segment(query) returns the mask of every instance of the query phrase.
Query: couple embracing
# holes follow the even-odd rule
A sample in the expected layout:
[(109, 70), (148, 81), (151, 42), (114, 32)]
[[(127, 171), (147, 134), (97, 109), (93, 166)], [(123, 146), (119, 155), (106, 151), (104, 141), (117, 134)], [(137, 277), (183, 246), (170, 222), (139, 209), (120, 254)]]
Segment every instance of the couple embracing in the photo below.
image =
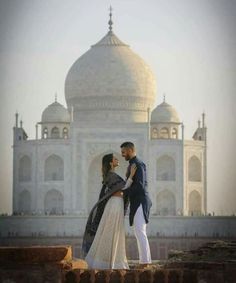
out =
[(135, 147), (132, 142), (125, 142), (120, 146), (122, 155), (129, 164), (126, 175), (126, 182), (115, 172), (115, 168), (119, 165), (118, 159), (112, 154), (105, 155), (102, 160), (102, 169), (103, 185), (100, 193), (98, 202), (94, 206), (91, 211), (86, 226), (82, 246), (82, 251), (90, 269), (130, 269), (126, 258), (125, 241), (124, 215), (130, 203), (129, 224), (134, 227), (134, 233), (137, 241), (140, 267), (145, 267), (151, 263), (151, 257), (149, 244), (146, 232), (146, 225), (148, 222), (150, 208), (152, 204), (147, 191), (147, 184), (146, 167), (144, 163), (136, 157)]

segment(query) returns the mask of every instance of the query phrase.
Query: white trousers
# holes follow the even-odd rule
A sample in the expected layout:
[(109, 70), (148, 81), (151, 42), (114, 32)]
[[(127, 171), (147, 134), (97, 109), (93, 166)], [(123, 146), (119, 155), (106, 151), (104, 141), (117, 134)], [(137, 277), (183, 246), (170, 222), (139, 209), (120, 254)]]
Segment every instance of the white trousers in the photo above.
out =
[(140, 205), (135, 214), (134, 219), (134, 233), (137, 241), (139, 256), (139, 263), (142, 264), (151, 263), (151, 256), (149, 244), (148, 239), (146, 233), (146, 224), (143, 213), (142, 205)]

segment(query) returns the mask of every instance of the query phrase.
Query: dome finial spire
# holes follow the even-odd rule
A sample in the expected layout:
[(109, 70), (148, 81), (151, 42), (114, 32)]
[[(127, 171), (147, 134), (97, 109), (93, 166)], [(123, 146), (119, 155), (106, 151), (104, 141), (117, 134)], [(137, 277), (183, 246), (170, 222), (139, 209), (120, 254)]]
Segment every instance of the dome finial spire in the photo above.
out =
[(112, 10), (113, 10), (111, 6), (110, 5), (109, 12), (110, 10), (109, 16), (110, 18), (108, 23), (109, 25), (109, 31), (112, 32), (112, 24), (113, 26), (112, 18)]
[(166, 94), (164, 92), (163, 97), (163, 102), (167, 101), (166, 100)]
[(57, 102), (57, 91), (55, 94), (55, 102)]

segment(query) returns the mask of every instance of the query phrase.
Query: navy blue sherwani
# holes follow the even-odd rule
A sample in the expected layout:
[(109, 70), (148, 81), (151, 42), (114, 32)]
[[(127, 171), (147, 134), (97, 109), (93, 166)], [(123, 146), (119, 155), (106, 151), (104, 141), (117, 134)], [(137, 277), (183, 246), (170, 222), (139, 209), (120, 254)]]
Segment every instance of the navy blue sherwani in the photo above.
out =
[(146, 166), (142, 161), (135, 156), (135, 157), (129, 160), (128, 175), (129, 177), (130, 172), (130, 168), (132, 164), (136, 164), (137, 168), (137, 170), (133, 178), (133, 182), (131, 186), (127, 189), (128, 197), (129, 195), (130, 207), (130, 211), (129, 218), (130, 226), (134, 225), (133, 224), (134, 216), (140, 204), (142, 205), (145, 222), (148, 223), (150, 209), (152, 205), (147, 189), (147, 183)]

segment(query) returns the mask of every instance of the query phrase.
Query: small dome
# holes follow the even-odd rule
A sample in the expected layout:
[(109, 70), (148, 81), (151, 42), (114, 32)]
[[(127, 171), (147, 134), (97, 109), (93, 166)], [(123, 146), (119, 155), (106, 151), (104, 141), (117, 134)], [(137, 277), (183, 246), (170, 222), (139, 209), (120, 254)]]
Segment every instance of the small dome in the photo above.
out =
[(42, 120), (41, 118), (42, 123), (52, 122), (56, 123), (59, 122), (63, 122), (67, 123), (70, 122), (70, 116), (66, 108), (62, 105), (56, 101), (51, 104), (43, 111), (42, 116)]
[(164, 101), (164, 102), (159, 105), (152, 111), (151, 118), (151, 123), (180, 123), (180, 122), (177, 111), (170, 105)]

